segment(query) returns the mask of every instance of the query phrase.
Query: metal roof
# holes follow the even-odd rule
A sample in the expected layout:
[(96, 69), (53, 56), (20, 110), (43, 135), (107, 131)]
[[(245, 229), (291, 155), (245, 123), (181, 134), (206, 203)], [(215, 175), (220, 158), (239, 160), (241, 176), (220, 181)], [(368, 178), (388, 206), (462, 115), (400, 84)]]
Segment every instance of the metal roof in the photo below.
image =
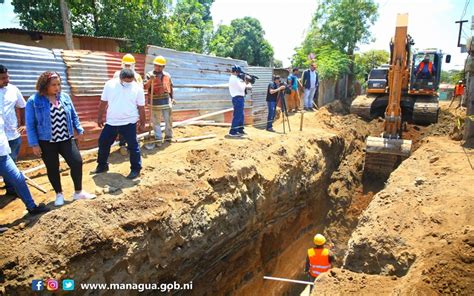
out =
[(55, 49), (52, 50), (38, 47), (26, 46), (4, 42), (0, 42), (0, 64), (6, 66), (10, 75), (10, 82), (14, 85), (18, 87), (24, 96), (30, 96), (36, 92), (35, 86), (38, 78), (43, 71), (54, 71), (58, 72), (62, 79), (61, 83), (63, 92), (70, 93), (70, 89), (67, 83), (66, 67), (61, 55), (61, 50)]
[[(7, 33), (28, 34), (36, 34), (34, 33), (48, 35), (60, 36), (62, 36), (66, 35), (62, 32), (45, 31), (41, 30), (30, 30), (18, 28), (2, 28), (1, 30), (0, 28), (0, 33), (4, 32)], [(101, 39), (105, 39), (117, 41), (132, 41), (131, 39), (114, 37), (102, 36), (96, 36), (84, 34), (73, 34), (73, 37), (83, 37)]]

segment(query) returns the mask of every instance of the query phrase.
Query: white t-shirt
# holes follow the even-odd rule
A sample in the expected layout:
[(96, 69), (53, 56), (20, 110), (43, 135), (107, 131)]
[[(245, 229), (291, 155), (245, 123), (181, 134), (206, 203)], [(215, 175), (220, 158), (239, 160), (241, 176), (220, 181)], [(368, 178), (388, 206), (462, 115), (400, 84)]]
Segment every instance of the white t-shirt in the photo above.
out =
[(4, 130), (4, 118), (3, 113), (4, 115), (3, 106), (4, 102), (3, 101), (4, 96), (0, 96), (0, 145), (0, 156), (10, 155), (11, 151), (7, 137)]
[(311, 71), (310, 69), (309, 73), (310, 71), (310, 87), (311, 89), (316, 88), (316, 71)]
[(244, 82), (239, 78), (235, 75), (231, 75), (229, 79), (229, 90), (231, 97), (240, 96), (245, 96), (245, 90), (247, 86), (245, 82)]
[(19, 89), (15, 86), (9, 83), (6, 87), (0, 88), (0, 97), (2, 97), (3, 103), (3, 113), (4, 125), (5, 133), (9, 141), (19, 138), (21, 136), (17, 129), (18, 129), (18, 122), (15, 108), (25, 108), (26, 103)]
[(101, 99), (103, 101), (108, 102), (108, 106), (106, 118), (106, 124), (113, 126), (119, 126), (137, 123), (139, 117), (138, 106), (145, 106), (145, 99), (143, 87), (134, 81), (127, 87), (122, 85), (119, 79), (111, 79), (105, 84)]

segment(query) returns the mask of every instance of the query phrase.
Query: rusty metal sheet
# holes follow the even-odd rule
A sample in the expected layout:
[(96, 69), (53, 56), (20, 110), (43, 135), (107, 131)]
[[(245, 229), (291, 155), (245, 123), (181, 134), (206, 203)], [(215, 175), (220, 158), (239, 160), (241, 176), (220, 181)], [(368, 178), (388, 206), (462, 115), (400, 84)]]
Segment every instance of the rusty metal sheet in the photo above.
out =
[[(174, 107), (175, 112), (181, 111), (198, 110), (200, 114), (203, 114), (232, 107), (232, 103), (228, 88), (228, 83), (230, 72), (232, 65), (236, 64), (246, 69), (248, 66), (246, 61), (212, 56), (188, 52), (184, 52), (148, 45), (147, 50), (145, 68), (145, 72), (153, 70), (153, 60), (156, 56), (161, 55), (165, 57), (167, 61), (165, 71), (169, 72), (173, 80), (175, 96), (177, 103)], [(251, 108), (250, 96), (248, 95), (245, 106), (247, 109)]]

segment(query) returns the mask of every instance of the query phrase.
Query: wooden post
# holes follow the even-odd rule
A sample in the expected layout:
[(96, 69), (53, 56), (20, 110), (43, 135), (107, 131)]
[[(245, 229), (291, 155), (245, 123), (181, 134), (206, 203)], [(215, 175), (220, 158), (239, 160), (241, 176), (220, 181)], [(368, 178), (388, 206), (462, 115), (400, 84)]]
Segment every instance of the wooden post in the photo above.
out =
[(304, 130), (303, 129), (303, 125), (304, 111), (301, 112), (300, 125), (300, 131)]

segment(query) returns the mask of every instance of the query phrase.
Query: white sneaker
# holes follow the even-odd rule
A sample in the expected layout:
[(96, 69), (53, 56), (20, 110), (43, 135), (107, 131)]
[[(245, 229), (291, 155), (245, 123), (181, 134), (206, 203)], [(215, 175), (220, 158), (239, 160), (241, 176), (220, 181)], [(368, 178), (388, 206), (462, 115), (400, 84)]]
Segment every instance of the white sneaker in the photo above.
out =
[(73, 200), (79, 200), (84, 199), (88, 200), (96, 198), (96, 195), (92, 194), (89, 193), (85, 191), (81, 191), (80, 193), (74, 193), (73, 196)]
[(56, 198), (54, 204), (54, 205), (58, 207), (64, 205), (64, 195), (62, 193), (58, 193), (56, 194)]

